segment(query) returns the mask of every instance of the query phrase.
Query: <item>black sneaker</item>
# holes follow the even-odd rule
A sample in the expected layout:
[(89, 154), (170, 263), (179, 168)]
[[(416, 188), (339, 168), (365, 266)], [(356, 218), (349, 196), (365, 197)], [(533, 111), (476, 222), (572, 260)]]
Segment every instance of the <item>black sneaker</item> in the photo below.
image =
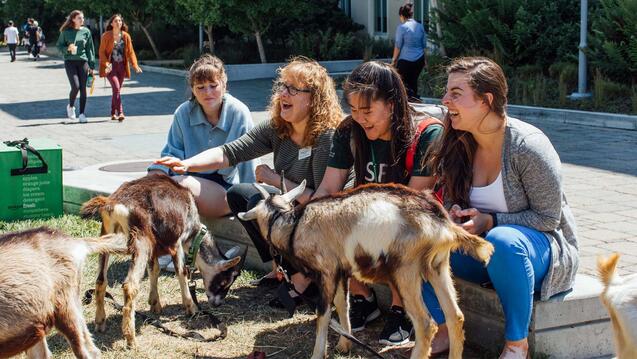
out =
[(349, 311), (351, 327), (352, 332), (357, 332), (363, 330), (366, 324), (378, 318), (381, 314), (377, 303), (375, 293), (372, 292), (373, 298), (371, 302), (361, 295), (350, 296), (350, 309)]
[(387, 314), (384, 327), (379, 338), (379, 343), (392, 346), (405, 344), (410, 341), (410, 336), (413, 330), (413, 326), (402, 307), (396, 306), (392, 306)]

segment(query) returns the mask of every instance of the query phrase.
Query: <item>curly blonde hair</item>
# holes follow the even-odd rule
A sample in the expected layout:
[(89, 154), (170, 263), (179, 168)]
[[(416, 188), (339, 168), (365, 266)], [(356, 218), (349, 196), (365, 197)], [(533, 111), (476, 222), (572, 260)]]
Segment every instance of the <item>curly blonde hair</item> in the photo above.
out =
[[(329, 129), (335, 129), (344, 117), (335, 88), (334, 80), (328, 75), (327, 70), (316, 61), (299, 55), (289, 60), (287, 65), (278, 70), (278, 76), (275, 83), (279, 82), (283, 77), (294, 78), (304, 87), (311, 90), (310, 115), (304, 136), (303, 146), (312, 146), (319, 135)], [(280, 92), (274, 87), (270, 102), (269, 110), (277, 135), (281, 138), (289, 138), (292, 132), (292, 125), (284, 120), (280, 115), (281, 110), (280, 101)]]

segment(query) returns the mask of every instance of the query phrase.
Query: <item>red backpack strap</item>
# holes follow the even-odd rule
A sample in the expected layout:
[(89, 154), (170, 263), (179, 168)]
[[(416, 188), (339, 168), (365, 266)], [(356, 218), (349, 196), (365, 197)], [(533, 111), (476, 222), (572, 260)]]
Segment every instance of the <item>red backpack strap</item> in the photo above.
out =
[(435, 118), (431, 117), (427, 117), (418, 123), (417, 126), (415, 136), (408, 149), (407, 148), (405, 163), (405, 168), (410, 175), (414, 166), (414, 161), (417, 147), (421, 134), (431, 125), (435, 124), (444, 125), (441, 121)]

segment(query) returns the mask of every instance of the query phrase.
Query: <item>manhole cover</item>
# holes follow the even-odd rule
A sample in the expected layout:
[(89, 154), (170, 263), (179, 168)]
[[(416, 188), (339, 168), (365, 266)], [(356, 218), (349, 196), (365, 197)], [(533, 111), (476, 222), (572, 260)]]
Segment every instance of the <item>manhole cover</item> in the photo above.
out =
[(147, 168), (153, 161), (138, 161), (136, 162), (117, 163), (105, 166), (99, 168), (100, 171), (109, 172), (146, 172)]

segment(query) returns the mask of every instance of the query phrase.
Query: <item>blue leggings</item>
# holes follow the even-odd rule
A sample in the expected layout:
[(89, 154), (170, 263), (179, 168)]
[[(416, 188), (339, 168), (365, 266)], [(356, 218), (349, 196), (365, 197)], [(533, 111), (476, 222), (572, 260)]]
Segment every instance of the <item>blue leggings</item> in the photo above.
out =
[[(541, 284), (549, 268), (551, 259), (551, 251), (549, 241), (545, 234), (534, 229), (517, 225), (503, 225), (494, 228), (488, 232), (485, 239), (494, 245), (495, 251), (487, 267), (469, 256), (455, 252), (451, 254), (450, 261), (452, 271), (455, 276), (479, 284), (490, 282), (492, 283), (503, 307), (505, 318), (505, 339), (511, 341), (522, 340), (528, 336), (528, 330), (531, 318), (534, 291), (541, 289)], [(444, 315), (430, 283), (424, 282), (422, 292), (424, 301), (434, 320), (439, 324), (445, 323)]]

